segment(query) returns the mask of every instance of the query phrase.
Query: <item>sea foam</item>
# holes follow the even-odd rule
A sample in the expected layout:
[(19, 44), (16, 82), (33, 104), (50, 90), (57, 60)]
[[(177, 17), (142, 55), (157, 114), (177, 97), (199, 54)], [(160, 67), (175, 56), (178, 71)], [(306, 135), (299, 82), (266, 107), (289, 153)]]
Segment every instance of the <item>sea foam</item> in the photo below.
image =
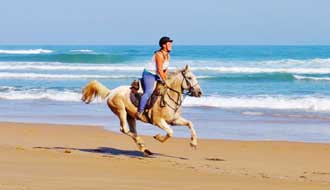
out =
[[(0, 62), (0, 70), (36, 70), (57, 71), (55, 70), (64, 71), (127, 71), (142, 71), (144, 68), (143, 64), (116, 64), (112, 65), (106, 64), (75, 64), (65, 64), (58, 62)], [(256, 65), (247, 67), (243, 66), (191, 66), (192, 71), (199, 71), (218, 73), (229, 73), (227, 74), (236, 73), (241, 74), (266, 73), (278, 73), (301, 74), (330, 74), (330, 66), (316, 67), (315, 66), (311, 67), (303, 66), (305, 67), (282, 66), (270, 67), (263, 65)], [(179, 68), (176, 67), (169, 67), (169, 69), (173, 71)]]
[(330, 77), (314, 77), (304, 76), (298, 75), (294, 75), (294, 78), (298, 80), (308, 80), (323, 81), (330, 81)]
[(14, 73), (0, 72), (0, 78), (7, 79), (59, 79), (63, 80), (68, 79), (121, 79), (138, 78), (138, 76), (128, 75), (86, 75), (58, 74), (49, 74), (29, 73)]
[(29, 49), (25, 50), (0, 50), (0, 54), (37, 54), (50, 53), (54, 52), (52, 50), (38, 49)]
[(70, 50), (70, 52), (74, 52), (87, 53), (92, 53), (95, 51), (87, 49), (82, 49), (80, 50)]
[(282, 96), (278, 96), (262, 95), (264, 96), (240, 97), (211, 96), (206, 97), (196, 98), (189, 97), (185, 100), (183, 105), (188, 106), (203, 106), (223, 108), (230, 109), (242, 108), (255, 109), (264, 109), (287, 110), (299, 110), (303, 111), (326, 112), (330, 112), (330, 97), (301, 96), (300, 97)]
[[(312, 112), (330, 112), (330, 97), (326, 96), (321, 97), (313, 96), (301, 96), (295, 97), (287, 96), (283, 96), (259, 95), (261, 96), (241, 97), (211, 96), (205, 96), (200, 98), (188, 97), (183, 101), (183, 106), (188, 107), (213, 107), (227, 109), (263, 109), (286, 110), (296, 110)], [(14, 88), (0, 87), (0, 99), (17, 100), (47, 99), (56, 101), (79, 102), (81, 95), (81, 90), (65, 90), (43, 89), (38, 89), (22, 90)]]

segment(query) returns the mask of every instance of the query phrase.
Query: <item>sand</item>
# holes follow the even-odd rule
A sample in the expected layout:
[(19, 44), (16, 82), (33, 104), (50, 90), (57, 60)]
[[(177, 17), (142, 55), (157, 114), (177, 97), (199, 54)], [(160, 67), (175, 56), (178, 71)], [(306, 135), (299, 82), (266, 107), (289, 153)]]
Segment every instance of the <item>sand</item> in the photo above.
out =
[(152, 157), (144, 157), (136, 148), (132, 140), (125, 135), (104, 130), (102, 127), (40, 124), (8, 123), (2, 122), (0, 126), (0, 190), (53, 190), (116, 189), (195, 189), (256, 190), (330, 190), (330, 144), (286, 142), (261, 142), (199, 139), (199, 145), (197, 150), (191, 149), (189, 145), (189, 139), (179, 138), (173, 138), (163, 144), (156, 141), (151, 137), (143, 136), (148, 148), (155, 153)]

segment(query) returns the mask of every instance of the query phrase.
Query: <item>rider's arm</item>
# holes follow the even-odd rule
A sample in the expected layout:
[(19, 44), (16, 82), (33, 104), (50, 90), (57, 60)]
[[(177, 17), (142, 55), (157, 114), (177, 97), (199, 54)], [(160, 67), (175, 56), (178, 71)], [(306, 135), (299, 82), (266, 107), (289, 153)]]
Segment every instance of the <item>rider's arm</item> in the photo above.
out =
[(167, 69), (165, 70), (164, 71), (165, 75), (167, 78), (168, 70), (168, 69)]
[(167, 69), (164, 73), (163, 66), (163, 64), (165, 60), (164, 59), (160, 53), (156, 53), (155, 58), (156, 63), (157, 73), (161, 78), (164, 82), (165, 81), (167, 74)]

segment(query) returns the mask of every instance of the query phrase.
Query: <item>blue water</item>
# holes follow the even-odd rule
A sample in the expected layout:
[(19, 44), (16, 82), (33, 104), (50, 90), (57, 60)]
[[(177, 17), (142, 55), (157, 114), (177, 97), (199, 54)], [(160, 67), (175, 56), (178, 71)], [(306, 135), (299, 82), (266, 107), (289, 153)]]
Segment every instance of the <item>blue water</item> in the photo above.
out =
[[(248, 140), (285, 140), (323, 142), (330, 142), (330, 46), (175, 46), (171, 54), (170, 70), (175, 70), (189, 63), (203, 90), (204, 96), (200, 98), (186, 98), (184, 102), (184, 115), (194, 122), (200, 137), (209, 138), (220, 138)], [(104, 102), (89, 105), (85, 105), (80, 102), (80, 93), (82, 88), (89, 80), (96, 79), (112, 89), (120, 85), (128, 85), (132, 80), (139, 78), (145, 64), (151, 60), (152, 53), (156, 50), (158, 46), (49, 46), (35, 45), (33, 46), (0, 46), (0, 107), (7, 112), (0, 113), (0, 121), (13, 121), (82, 124), (90, 124), (101, 125), (111, 130), (118, 130), (117, 121), (113, 114), (108, 110)], [(142, 125), (141, 133), (154, 134), (158, 129), (146, 125)], [(182, 128), (177, 128), (176, 136), (186, 136), (188, 131)]]

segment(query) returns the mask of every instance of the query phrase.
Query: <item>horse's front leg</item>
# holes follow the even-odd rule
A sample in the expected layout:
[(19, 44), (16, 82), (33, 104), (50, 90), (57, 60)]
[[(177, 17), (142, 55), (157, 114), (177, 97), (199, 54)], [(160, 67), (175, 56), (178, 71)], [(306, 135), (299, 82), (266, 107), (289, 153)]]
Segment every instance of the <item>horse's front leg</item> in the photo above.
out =
[(156, 123), (157, 126), (162, 129), (166, 131), (167, 132), (166, 136), (163, 136), (159, 134), (155, 135), (154, 138), (159, 141), (163, 143), (164, 142), (169, 139), (169, 138), (173, 136), (173, 131), (170, 127), (166, 122), (164, 119), (160, 119), (160, 121)]
[(190, 144), (193, 148), (197, 148), (197, 135), (195, 130), (191, 121), (184, 119), (186, 118), (180, 117), (179, 118), (173, 121), (172, 124), (173, 125), (187, 126), (189, 129), (191, 133), (191, 140)]

